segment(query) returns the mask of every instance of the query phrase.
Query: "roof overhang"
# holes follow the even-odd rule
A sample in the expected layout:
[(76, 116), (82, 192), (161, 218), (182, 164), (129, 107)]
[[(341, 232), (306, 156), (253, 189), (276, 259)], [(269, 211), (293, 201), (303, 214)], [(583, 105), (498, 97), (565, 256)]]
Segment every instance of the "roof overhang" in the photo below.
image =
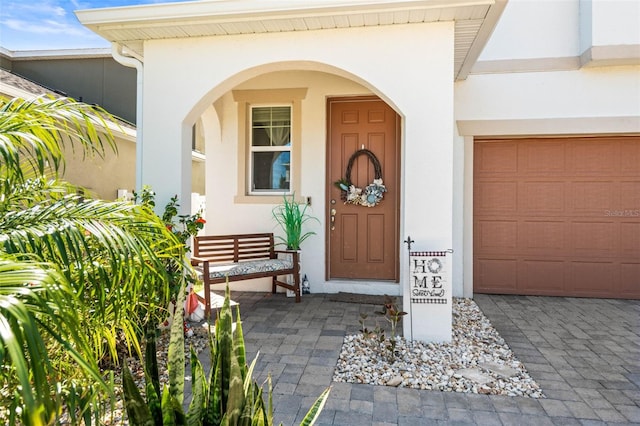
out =
[(0, 57), (6, 57), (13, 61), (47, 60), (74, 59), (110, 58), (112, 57), (110, 48), (96, 48), (74, 49), (42, 50), (13, 51), (0, 47)]
[(480, 54), (491, 34), (508, 0), (267, 0), (201, 0), (186, 2), (85, 10), (76, 11), (76, 15), (82, 24), (110, 42), (121, 44), (130, 54), (144, 60), (144, 42), (150, 40), (279, 32), (302, 31), (403, 24), (455, 21), (454, 79), (464, 79)]

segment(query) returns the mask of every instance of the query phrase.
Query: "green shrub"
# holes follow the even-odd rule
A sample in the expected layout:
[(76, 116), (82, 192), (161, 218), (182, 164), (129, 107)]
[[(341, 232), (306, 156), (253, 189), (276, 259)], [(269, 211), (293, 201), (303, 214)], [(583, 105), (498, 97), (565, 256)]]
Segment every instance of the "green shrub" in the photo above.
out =
[[(206, 426), (229, 425), (273, 425), (272, 392), (270, 379), (266, 406), (263, 396), (263, 389), (251, 378), (257, 357), (249, 367), (246, 363), (246, 354), (239, 307), (236, 312), (236, 328), (234, 332), (229, 289), (227, 284), (224, 303), (219, 313), (215, 326), (215, 336), (210, 338), (211, 363), (212, 367), (207, 377), (195, 352), (191, 349), (192, 389), (192, 397), (186, 414), (183, 409), (185, 360), (183, 324), (181, 320), (185, 296), (183, 287), (178, 295), (177, 307), (172, 324), (168, 358), (169, 382), (160, 393), (158, 387), (152, 381), (149, 369), (155, 367), (147, 363), (146, 402), (136, 386), (128, 369), (123, 370), (123, 382), (126, 410), (131, 424), (156, 426), (179, 425), (202, 425)], [(328, 387), (315, 402), (303, 420), (302, 425), (312, 425), (318, 417), (328, 397)]]
[(276, 236), (289, 250), (299, 250), (302, 242), (312, 235), (316, 232), (310, 231), (303, 233), (303, 226), (307, 221), (312, 220), (318, 221), (318, 219), (307, 213), (308, 205), (295, 202), (295, 194), (291, 194), (290, 200), (285, 194), (283, 197), (283, 203), (275, 207), (272, 212), (274, 218), (285, 234), (286, 237)]

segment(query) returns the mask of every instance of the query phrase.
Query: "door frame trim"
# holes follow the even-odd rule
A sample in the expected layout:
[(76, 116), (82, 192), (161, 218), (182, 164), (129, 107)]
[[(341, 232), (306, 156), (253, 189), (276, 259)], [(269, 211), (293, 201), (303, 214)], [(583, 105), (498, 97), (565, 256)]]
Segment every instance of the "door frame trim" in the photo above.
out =
[[(381, 101), (391, 108), (395, 112), (396, 118), (396, 153), (395, 176), (397, 184), (397, 193), (394, 219), (396, 224), (396, 235), (400, 238), (401, 218), (402, 180), (402, 140), (401, 127), (402, 123), (400, 114), (392, 107), (381, 98), (375, 95), (363, 95), (361, 96), (328, 96), (326, 99), (325, 120), (326, 124), (325, 151), (326, 158), (325, 163), (325, 208), (324, 210), (325, 218), (329, 217), (331, 207), (330, 202), (330, 197), (331, 185), (327, 183), (327, 178), (331, 156), (330, 142), (331, 132), (331, 105), (334, 103), (341, 103), (371, 101)], [(330, 246), (330, 223), (326, 220), (325, 225), (325, 282), (352, 281), (361, 281), (357, 279), (336, 278), (331, 279), (329, 274), (330, 258), (329, 254)], [(395, 242), (397, 253), (395, 264), (395, 276), (394, 283), (400, 284), (400, 268), (401, 252), (400, 241)], [(367, 281), (384, 282), (389, 283), (391, 280), (375, 280), (367, 279)]]

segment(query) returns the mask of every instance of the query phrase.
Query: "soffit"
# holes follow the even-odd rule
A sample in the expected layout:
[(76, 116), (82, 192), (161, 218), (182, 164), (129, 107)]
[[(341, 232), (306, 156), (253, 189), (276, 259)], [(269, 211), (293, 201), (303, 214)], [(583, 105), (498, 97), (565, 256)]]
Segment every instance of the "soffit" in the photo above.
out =
[(107, 40), (124, 46), (128, 52), (140, 59), (144, 59), (144, 42), (150, 40), (195, 37), (301, 31), (416, 23), (455, 21), (454, 74), (455, 79), (464, 79), (486, 43), (505, 5), (507, 0), (297, 0), (202, 0), (190, 2), (158, 4), (101, 9), (82, 10), (75, 12), (81, 23)]

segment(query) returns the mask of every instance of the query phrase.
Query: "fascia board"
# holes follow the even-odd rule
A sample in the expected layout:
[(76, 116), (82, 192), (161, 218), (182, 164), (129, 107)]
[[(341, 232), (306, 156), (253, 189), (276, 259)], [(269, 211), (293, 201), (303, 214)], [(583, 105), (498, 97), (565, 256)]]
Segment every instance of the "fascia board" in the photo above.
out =
[(507, 4), (508, 0), (495, 0), (494, 4), (490, 9), (481, 26), (466, 56), (458, 73), (455, 77), (456, 81), (466, 79), (472, 68), (475, 64), (481, 53), (496, 27), (499, 20)]
[(70, 49), (48, 50), (26, 50), (10, 51), (9, 57), (13, 60), (19, 61), (24, 60), (36, 60), (59, 59), (79, 59), (102, 58), (111, 57), (110, 49), (106, 48), (89, 48), (85, 49)]
[(246, 2), (226, 1), (210, 1), (202, 0), (195, 2), (154, 4), (111, 8), (80, 10), (74, 12), (81, 23), (90, 28), (103, 27), (113, 23), (122, 28), (132, 25), (159, 23), (169, 21), (175, 24), (199, 21), (219, 22), (263, 20), (268, 19), (294, 19), (304, 17), (320, 17), (330, 15), (343, 15), (365, 13), (385, 13), (416, 9), (428, 9), (460, 7), (493, 4), (497, 0), (406, 0), (402, 1), (378, 0), (332, 0), (298, 1), (294, 0), (278, 1), (250, 1)]

